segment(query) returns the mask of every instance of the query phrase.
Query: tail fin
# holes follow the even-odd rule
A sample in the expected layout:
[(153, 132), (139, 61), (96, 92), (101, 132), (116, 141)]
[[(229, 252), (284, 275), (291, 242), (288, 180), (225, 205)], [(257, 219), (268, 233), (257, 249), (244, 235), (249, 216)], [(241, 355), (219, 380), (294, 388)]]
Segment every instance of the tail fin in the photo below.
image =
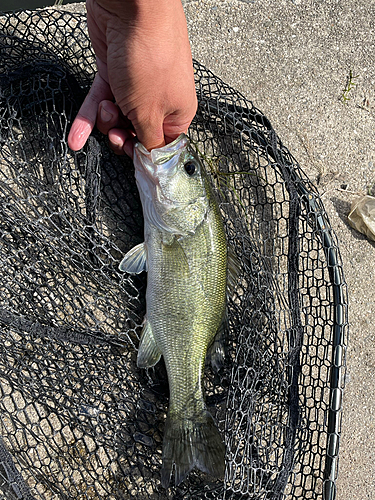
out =
[(161, 473), (161, 483), (164, 488), (168, 488), (171, 479), (173, 464), (175, 465), (175, 486), (181, 483), (195, 466), (202, 471), (219, 478), (224, 476), (224, 465), (225, 447), (211, 414), (205, 410), (197, 419), (180, 419), (168, 416), (165, 427), (163, 446), (163, 463)]

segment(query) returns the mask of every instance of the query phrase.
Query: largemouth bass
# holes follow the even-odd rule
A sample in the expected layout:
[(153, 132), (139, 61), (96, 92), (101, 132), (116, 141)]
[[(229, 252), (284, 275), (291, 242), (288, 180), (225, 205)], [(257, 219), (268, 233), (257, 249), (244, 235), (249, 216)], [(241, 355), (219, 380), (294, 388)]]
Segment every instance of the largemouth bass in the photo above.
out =
[[(163, 355), (167, 371), (170, 393), (169, 408), (164, 432), (161, 483), (163, 487), (168, 488), (174, 466), (176, 486), (183, 481), (191, 470), (195, 467), (216, 477), (223, 477), (225, 448), (218, 430), (211, 415), (206, 408), (202, 386), (202, 378), (207, 350), (225, 319), (228, 260), (227, 244), (221, 215), (203, 166), (192, 148), (186, 135), (182, 134), (172, 143), (149, 152), (139, 143), (135, 144), (134, 153), (135, 176), (141, 199), (144, 217), (144, 242), (131, 249), (125, 256), (119, 267), (122, 272), (135, 273), (147, 271), (146, 311), (137, 360), (138, 367), (146, 368), (154, 366)], [(216, 343), (216, 357), (220, 357), (220, 345)]]

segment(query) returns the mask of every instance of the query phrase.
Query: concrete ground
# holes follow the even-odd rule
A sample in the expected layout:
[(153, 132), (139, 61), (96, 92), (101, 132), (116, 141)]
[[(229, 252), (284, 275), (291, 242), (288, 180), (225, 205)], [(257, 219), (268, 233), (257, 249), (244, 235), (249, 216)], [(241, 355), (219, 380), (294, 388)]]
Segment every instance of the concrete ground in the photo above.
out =
[[(277, 133), (310, 178), (316, 183), (320, 179), (318, 187), (332, 226), (338, 237), (349, 294), (349, 314), (350, 328), (347, 358), (347, 379), (344, 402), (337, 496), (339, 500), (375, 500), (375, 245), (348, 225), (347, 216), (353, 199), (375, 185), (374, 127), (375, 123), (375, 40), (374, 36), (375, 4), (374, 0), (242, 0), (184, 0), (184, 6), (187, 18), (193, 56), (226, 82), (251, 100), (270, 120)], [(351, 99), (344, 104), (343, 93), (351, 70), (355, 88), (344, 95)]]
[[(270, 120), (277, 133), (313, 182), (320, 180), (318, 187), (332, 226), (338, 237), (349, 294), (350, 335), (347, 356), (347, 380), (345, 392), (338, 486), (338, 500), (356, 500), (375, 499), (375, 305), (375, 245), (348, 225), (347, 216), (352, 200), (375, 185), (375, 153), (373, 148), (375, 117), (375, 40), (374, 36), (375, 0), (209, 0), (183, 0), (188, 23), (193, 56), (254, 103)], [(343, 93), (351, 71), (355, 88), (344, 95), (351, 99), (343, 103)]]

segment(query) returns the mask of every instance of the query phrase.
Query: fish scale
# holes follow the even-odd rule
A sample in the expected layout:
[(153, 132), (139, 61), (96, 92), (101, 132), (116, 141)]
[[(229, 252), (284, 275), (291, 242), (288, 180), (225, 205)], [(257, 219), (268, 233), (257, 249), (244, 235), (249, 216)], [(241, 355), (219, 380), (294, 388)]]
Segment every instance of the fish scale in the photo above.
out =
[[(153, 262), (152, 271), (149, 270), (147, 297), (147, 318), (153, 326), (155, 339), (165, 359), (170, 387), (170, 408), (185, 413), (196, 399), (195, 393), (197, 384), (200, 386), (202, 367), (207, 347), (212, 340), (219, 326), (224, 312), (226, 279), (218, 280), (216, 268), (222, 266), (225, 274), (225, 263), (217, 262), (217, 266), (211, 264), (206, 273), (203, 266), (197, 263), (196, 254), (201, 258), (205, 240), (204, 225), (196, 231), (193, 239), (190, 235), (186, 241), (174, 242), (174, 246), (178, 246), (175, 257), (168, 252), (160, 252), (161, 242), (153, 233), (148, 249), (149, 261)], [(190, 272), (186, 274), (186, 263), (179, 258), (179, 250), (181, 246), (192, 262)], [(200, 411), (204, 409), (203, 395), (200, 389), (199, 398)], [(202, 272), (204, 275), (204, 286), (202, 288)], [(221, 309), (215, 312), (211, 309), (216, 307)], [(163, 268), (163, 273), (157, 270)]]

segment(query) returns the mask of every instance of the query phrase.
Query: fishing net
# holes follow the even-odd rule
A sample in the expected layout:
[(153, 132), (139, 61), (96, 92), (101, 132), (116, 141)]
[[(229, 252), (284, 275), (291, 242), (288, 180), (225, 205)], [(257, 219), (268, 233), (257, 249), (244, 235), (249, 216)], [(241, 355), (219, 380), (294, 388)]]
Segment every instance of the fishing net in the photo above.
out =
[(190, 129), (190, 137), (206, 165), (219, 201), (229, 244), (242, 264), (235, 292), (228, 305), (229, 328), (225, 338), (226, 364), (217, 374), (207, 365), (204, 378), (206, 400), (226, 444), (226, 470), (224, 480), (215, 480), (195, 469), (182, 484), (167, 491), (160, 486), (161, 449), (168, 398), (168, 383), (163, 361), (150, 370), (137, 369), (136, 358), (145, 306), (146, 275), (132, 276), (118, 272), (119, 261), (128, 250), (143, 240), (143, 218), (131, 160), (112, 154), (105, 137), (95, 131), (83, 150), (74, 154), (66, 145), (67, 132), (94, 77), (95, 61), (82, 14), (50, 9), (46, 11), (7, 13), (0, 18), (0, 256), (1, 268), (0, 291), (0, 500), (103, 499), (333, 499), (335, 495), (347, 322), (346, 289), (337, 242), (318, 194), (272, 128), (267, 118), (241, 95), (195, 61), (199, 109)]

